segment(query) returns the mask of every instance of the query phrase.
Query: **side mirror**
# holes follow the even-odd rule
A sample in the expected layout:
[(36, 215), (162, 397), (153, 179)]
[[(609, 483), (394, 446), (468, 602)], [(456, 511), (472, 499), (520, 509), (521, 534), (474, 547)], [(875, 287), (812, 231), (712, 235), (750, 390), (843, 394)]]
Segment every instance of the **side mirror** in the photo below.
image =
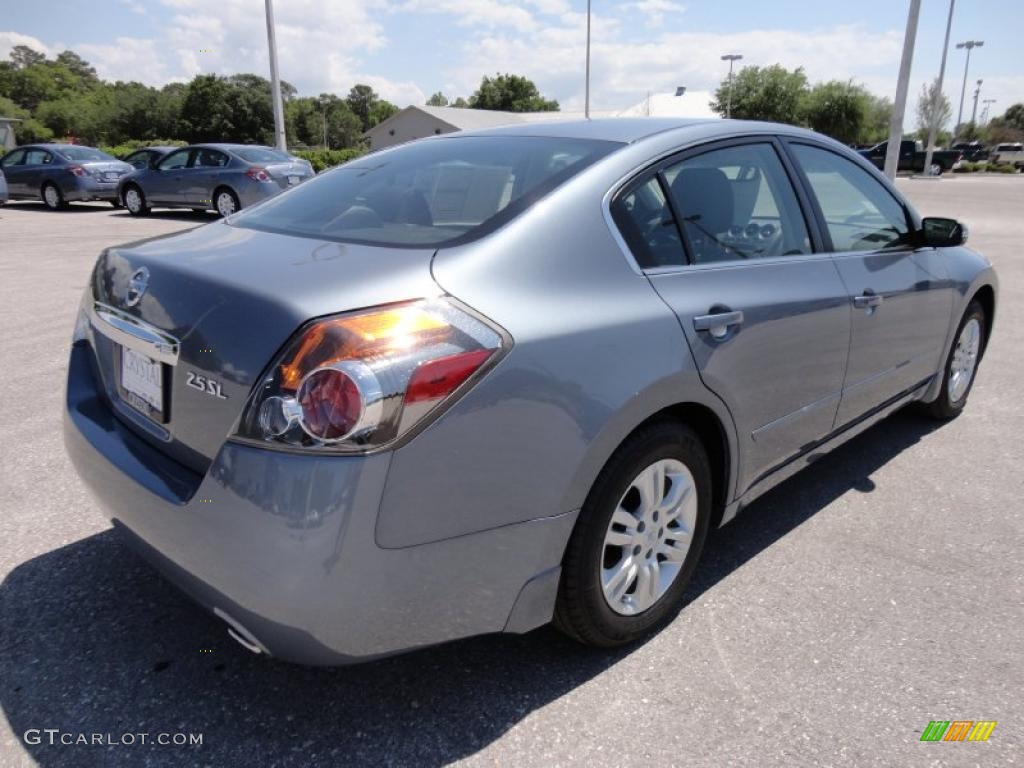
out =
[(927, 217), (922, 220), (921, 237), (921, 245), (928, 247), (951, 247), (964, 245), (968, 238), (968, 231), (966, 226), (954, 219), (935, 217)]

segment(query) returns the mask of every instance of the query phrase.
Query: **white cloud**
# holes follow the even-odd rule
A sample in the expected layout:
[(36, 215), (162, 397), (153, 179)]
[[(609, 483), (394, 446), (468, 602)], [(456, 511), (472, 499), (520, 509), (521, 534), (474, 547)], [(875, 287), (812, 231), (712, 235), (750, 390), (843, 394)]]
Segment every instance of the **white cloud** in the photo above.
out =
[(680, 14), (685, 10), (685, 6), (672, 0), (640, 0), (636, 2), (628, 3), (626, 7), (636, 11), (646, 17), (646, 23), (649, 28), (660, 28), (664, 23), (666, 14)]
[(37, 38), (12, 31), (0, 31), (0, 59), (7, 60), (10, 53), (13, 48), (19, 45), (25, 45), (49, 56), (55, 55), (58, 51), (45, 44)]
[[(444, 14), (456, 16), (456, 25), (470, 27), (501, 28), (509, 28), (521, 31), (535, 31), (539, 24), (528, 10), (515, 4), (503, 2), (499, 0), (406, 0), (406, 2), (394, 7), (394, 11), (402, 13), (427, 13)], [(559, 5), (545, 2), (544, 6), (550, 9)]]

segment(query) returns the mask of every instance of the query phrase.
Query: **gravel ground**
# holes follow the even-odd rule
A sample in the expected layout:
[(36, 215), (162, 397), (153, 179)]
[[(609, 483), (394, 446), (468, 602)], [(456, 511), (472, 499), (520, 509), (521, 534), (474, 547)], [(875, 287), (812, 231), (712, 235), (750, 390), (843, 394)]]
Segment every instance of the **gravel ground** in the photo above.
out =
[[(923, 213), (958, 216), (971, 226), (971, 243), (996, 262), (1003, 283), (995, 334), (965, 415), (940, 428), (910, 412), (895, 415), (769, 494), (712, 537), (686, 607), (670, 627), (646, 642), (612, 654), (580, 648), (548, 628), (521, 637), (489, 636), (357, 667), (309, 670), (250, 655), (227, 638), (221, 624), (179, 595), (119, 542), (71, 470), (60, 442), (60, 402), (73, 313), (95, 256), (103, 246), (194, 226), (202, 217), (163, 213), (140, 221), (96, 204), (53, 215), (34, 203), (0, 208), (0, 368), (6, 377), (0, 488), (0, 765), (326, 766), (331, 765), (661, 766), (809, 766), (1012, 765), (1020, 763), (1024, 720), (1024, 491), (1021, 388), (1024, 372), (1024, 266), (1018, 225), (1024, 208), (1024, 177), (947, 178), (899, 181)], [(26, 742), (28, 729), (57, 729), (66, 734), (202, 734), (202, 745), (68, 745)], [(919, 734), (931, 719), (999, 721), (988, 743), (920, 743)]]

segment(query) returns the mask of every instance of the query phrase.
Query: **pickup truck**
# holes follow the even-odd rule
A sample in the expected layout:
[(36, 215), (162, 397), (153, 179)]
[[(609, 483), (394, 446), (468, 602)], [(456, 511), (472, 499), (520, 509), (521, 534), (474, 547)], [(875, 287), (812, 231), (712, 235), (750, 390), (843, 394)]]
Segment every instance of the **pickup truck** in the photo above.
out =
[[(924, 165), (926, 153), (922, 140), (902, 140), (900, 146), (897, 171), (907, 171), (924, 172)], [(933, 154), (932, 163), (938, 174), (952, 169), (955, 164), (963, 159), (963, 153), (957, 150), (942, 150), (936, 149)], [(884, 169), (885, 159), (888, 142), (883, 142), (868, 149), (860, 150), (860, 154), (880, 169)]]
[(972, 141), (970, 142), (959, 142), (952, 145), (951, 149), (962, 152), (964, 160), (970, 162), (979, 162), (989, 159), (989, 151), (980, 141)]

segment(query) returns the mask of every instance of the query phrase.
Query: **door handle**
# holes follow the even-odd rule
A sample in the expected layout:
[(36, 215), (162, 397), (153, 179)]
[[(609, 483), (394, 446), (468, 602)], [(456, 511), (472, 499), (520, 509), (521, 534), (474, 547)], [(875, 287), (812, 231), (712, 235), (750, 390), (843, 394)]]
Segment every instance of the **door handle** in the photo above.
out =
[(744, 320), (744, 313), (740, 311), (724, 311), (693, 317), (693, 325), (696, 331), (708, 331), (711, 336), (717, 340), (724, 339), (728, 334), (730, 327), (741, 325)]
[(856, 308), (869, 309), (875, 308), (881, 305), (884, 297), (875, 293), (869, 289), (865, 291), (863, 295), (854, 297), (854, 305)]

